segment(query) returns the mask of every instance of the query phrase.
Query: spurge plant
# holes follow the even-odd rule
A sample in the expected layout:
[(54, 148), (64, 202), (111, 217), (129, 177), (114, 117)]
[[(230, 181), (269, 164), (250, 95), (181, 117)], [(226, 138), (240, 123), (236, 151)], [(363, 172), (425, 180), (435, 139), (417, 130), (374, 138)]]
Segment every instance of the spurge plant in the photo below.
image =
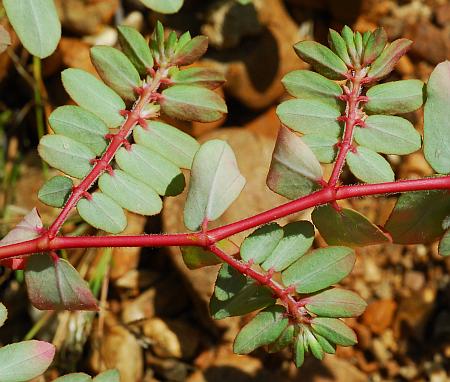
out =
[[(121, 50), (99, 45), (91, 49), (91, 59), (103, 81), (80, 69), (68, 69), (62, 72), (63, 86), (78, 106), (61, 106), (52, 113), (49, 120), (53, 133), (42, 137), (38, 148), (40, 156), (50, 165), (64, 173), (48, 180), (39, 192), (40, 201), (61, 209), (58, 218), (48, 227), (44, 227), (35, 208), (1, 241), (0, 256), (2, 265), (24, 270), (30, 301), (39, 309), (98, 310), (96, 299), (73, 267), (58, 256), (58, 250), (69, 248), (136, 246), (180, 246), (185, 263), (191, 269), (221, 264), (210, 305), (211, 314), (217, 320), (259, 311), (241, 330), (234, 343), (234, 352), (244, 355), (265, 344), (272, 353), (291, 346), (296, 366), (301, 366), (308, 351), (321, 360), (325, 353), (334, 353), (336, 345), (351, 346), (357, 342), (356, 335), (343, 319), (360, 315), (367, 305), (356, 293), (334, 286), (351, 272), (355, 262), (355, 247), (391, 242), (404, 244), (425, 243), (441, 238), (440, 251), (443, 256), (450, 253), (449, 217), (450, 213), (450, 62), (437, 65), (426, 87), (419, 79), (376, 84), (389, 74), (412, 42), (402, 38), (389, 44), (383, 28), (362, 34), (345, 27), (341, 33), (330, 30), (329, 41), (331, 49), (313, 41), (303, 41), (293, 46), (299, 57), (310, 64), (315, 71), (297, 70), (286, 75), (282, 82), (292, 98), (280, 104), (277, 111), (281, 124), (266, 183), (271, 190), (292, 200), (282, 205), (234, 223), (211, 229), (209, 223), (219, 218), (239, 195), (245, 183), (231, 147), (222, 140), (211, 140), (200, 145), (193, 138), (161, 120), (161, 115), (184, 120), (207, 122), (217, 120), (227, 111), (225, 103), (213, 90), (223, 82), (222, 74), (203, 67), (188, 67), (204, 54), (207, 48), (207, 38), (170, 33), (166, 39), (162, 25), (158, 23), (149, 45), (137, 31), (128, 27), (118, 27)], [(186, 186), (182, 168), (191, 172), (183, 218), (189, 233), (148, 235), (62, 236), (59, 231), (75, 208), (83, 220), (100, 230), (119, 235), (127, 225), (126, 210), (145, 215), (157, 215), (162, 209), (162, 198), (180, 194)], [(436, 175), (426, 179), (397, 180), (386, 155), (406, 155), (421, 149), (422, 138), (407, 119), (397, 116), (420, 108), (425, 98), (424, 153)], [(357, 211), (339, 206), (338, 201), (350, 198), (402, 192), (384, 228), (377, 226)], [(9, 377), (8, 369), (15, 344), (0, 350), (0, 378), (3, 382), (24, 380), (32, 374)], [(273, 221), (312, 207), (312, 221), (301, 220), (281, 226)], [(25, 344), (27, 353), (40, 354), (50, 363), (55, 349), (33, 342)], [(345, 165), (362, 184), (342, 185), (340, 177)], [(254, 228), (239, 248), (233, 241), (232, 235)], [(316, 228), (329, 246), (312, 249)], [(330, 178), (324, 179), (321, 163), (334, 163)], [(45, 367), (33, 369), (40, 374)]]

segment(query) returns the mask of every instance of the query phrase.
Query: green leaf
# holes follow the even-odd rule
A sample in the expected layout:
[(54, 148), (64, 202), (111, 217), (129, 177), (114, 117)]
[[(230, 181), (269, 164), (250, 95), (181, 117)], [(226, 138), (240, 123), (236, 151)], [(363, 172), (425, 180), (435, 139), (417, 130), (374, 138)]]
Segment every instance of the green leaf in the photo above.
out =
[(362, 61), (362, 65), (366, 66), (372, 63), (383, 51), (386, 45), (387, 41), (387, 35), (383, 27), (379, 27), (372, 33), (370, 35), (364, 47), (364, 51)]
[(30, 212), (26, 214), (22, 220), (10, 231), (0, 240), (0, 246), (4, 246), (17, 243), (34, 239), (40, 236), (43, 228), (42, 222), (36, 208), (33, 208)]
[(80, 179), (87, 175), (92, 168), (90, 161), (96, 157), (94, 153), (85, 145), (65, 136), (56, 134), (52, 135), (46, 135), (42, 137), (39, 143), (38, 148), (39, 155), (51, 166), (69, 175)]
[(341, 34), (345, 42), (353, 64), (355, 66), (359, 66), (359, 59), (356, 48), (354, 40), (354, 33), (351, 29), (351, 28), (346, 25), (342, 28)]
[(269, 257), (262, 263), (262, 268), (267, 271), (267, 270), (272, 269), (278, 272), (283, 270), (304, 255), (311, 246), (314, 240), (314, 226), (308, 221), (300, 221), (287, 224), (283, 228), (283, 236)]
[(185, 85), (200, 86), (205, 87), (209, 89), (215, 89), (220, 86), (225, 82), (224, 74), (216, 70), (204, 67), (192, 67), (183, 70), (179, 70), (174, 73), (170, 78), (173, 83), (177, 85)]
[(373, 115), (366, 118), (364, 127), (355, 127), (354, 136), (356, 142), (361, 145), (380, 153), (389, 154), (405, 155), (419, 150), (421, 146), (421, 137), (412, 124), (407, 120), (403, 118), (394, 116)]
[(347, 66), (352, 66), (352, 62), (348, 53), (347, 46), (345, 41), (339, 33), (332, 29), (329, 29), (329, 34), (328, 38), (329, 44), (331, 48), (344, 62)]
[(105, 173), (100, 176), (98, 183), (100, 190), (122, 207), (132, 212), (148, 216), (155, 215), (161, 211), (162, 207), (162, 201), (159, 195), (151, 188), (144, 183), (137, 179), (120, 170), (116, 169), (112, 174)]
[(216, 282), (214, 292), (210, 302), (210, 308), (211, 314), (214, 319), (222, 319), (227, 317), (244, 315), (256, 310), (272, 305), (276, 302), (270, 289), (257, 284), (252, 280), (247, 278), (227, 264), (223, 264), (220, 269)]
[(83, 70), (70, 68), (63, 71), (61, 75), (64, 88), (70, 96), (77, 104), (91, 112), (104, 121), (108, 127), (113, 128), (122, 124), (124, 119), (120, 114), (121, 110), (125, 109), (125, 104), (118, 94), (108, 87), (101, 81), (91, 74)]
[(318, 340), (317, 341), (325, 352), (329, 354), (335, 354), (336, 351), (335, 346), (332, 345), (328, 340), (316, 333), (313, 333), (314, 337)]
[(95, 228), (103, 230), (107, 232), (116, 234), (121, 232), (126, 228), (127, 220), (123, 210), (116, 202), (109, 197), (99, 192), (95, 192), (91, 196), (90, 200), (84, 198), (79, 201), (77, 205), (77, 209), (79, 214), (82, 218), (84, 220)]
[(363, 52), (363, 47), (362, 36), (360, 32), (358, 31), (356, 31), (354, 35), (354, 41), (356, 49), (357, 55), (359, 57), (361, 57)]
[(203, 144), (195, 155), (192, 167), (189, 188), (184, 211), (184, 221), (187, 228), (193, 231), (197, 230), (205, 220), (209, 221), (213, 221), (220, 217), (239, 195), (245, 184), (245, 179), (240, 173), (234, 153), (231, 148), (226, 142), (219, 140), (210, 140)]
[(160, 195), (172, 196), (177, 195), (183, 191), (185, 184), (184, 177), (179, 168), (156, 152), (139, 144), (132, 144), (129, 150), (122, 148), (118, 150), (115, 159), (120, 168), (130, 175), (151, 187)]
[[(449, 256), (450, 254), (450, 229), (447, 229), (440, 241), (439, 246), (439, 254), (442, 256)], [(1, 325), (1, 319), (0, 321), (0, 327)]]
[(193, 159), (200, 146), (198, 142), (189, 135), (181, 131), (174, 127), (162, 122), (156, 121), (147, 121), (147, 128), (143, 128), (139, 126), (134, 127), (133, 136), (135, 142), (151, 149), (181, 168), (191, 169)]
[(354, 247), (378, 244), (389, 242), (388, 237), (377, 226), (372, 223), (363, 215), (356, 211), (351, 209), (343, 208), (338, 212), (330, 205), (323, 205), (315, 208), (312, 214), (312, 219), (314, 224), (320, 232), (322, 236), (329, 245), (340, 245)]
[(197, 36), (193, 38), (185, 41), (180, 37), (175, 53), (171, 60), (171, 63), (178, 66), (190, 65), (196, 61), (205, 54), (208, 47), (208, 38), (205, 36)]
[(270, 353), (274, 353), (278, 352), (282, 350), (288, 346), (294, 341), (295, 327), (294, 325), (288, 325), (284, 331), (282, 333), (277, 339), (276, 341), (268, 345), (268, 352)]
[(61, 26), (53, 0), (4, 0), (3, 3), (9, 20), (25, 48), (32, 54), (41, 58), (44, 58), (52, 54), (55, 50), (61, 37)]
[(43, 341), (31, 340), (29, 341), (24, 341), (4, 346), (0, 350), (0, 376), (2, 382), (25, 382), (37, 377), (44, 373), (50, 365), (55, 355), (55, 346)]
[(87, 374), (83, 373), (71, 373), (58, 378), (52, 382), (91, 382), (92, 378)]
[(358, 295), (354, 292), (339, 288), (331, 288), (313, 295), (307, 296), (301, 300), (308, 312), (323, 317), (334, 317), (338, 318), (349, 317), (355, 317), (361, 315), (367, 307), (367, 303)]
[(436, 66), (430, 77), (427, 86), (427, 99), (424, 110), (424, 151), (425, 157), (428, 162), (436, 172), (444, 174), (450, 173), (450, 136), (449, 132), (450, 110), (450, 62), (446, 61)]
[(342, 94), (342, 88), (336, 83), (317, 73), (307, 70), (297, 70), (290, 72), (283, 77), (282, 82), (288, 93), (295, 97), (303, 99), (316, 99), (322, 102), (329, 103), (340, 109), (344, 103), (337, 98)]
[(336, 80), (340, 80), (344, 79), (347, 72), (347, 68), (344, 62), (335, 53), (325, 46), (314, 41), (302, 41), (294, 45), (295, 51), (300, 58), (306, 62), (312, 65), (315, 70), (326, 77)]
[(140, 0), (143, 4), (151, 9), (156, 12), (158, 12), (164, 14), (172, 14), (178, 12), (181, 8), (183, 4), (184, 0)]
[(118, 370), (114, 369), (110, 370), (108, 370), (103, 372), (95, 377), (92, 382), (120, 382), (120, 374)]
[(384, 227), (391, 235), (394, 243), (403, 244), (410, 244), (429, 243), (437, 239), (443, 234), (444, 230), (441, 224), (445, 217), (450, 214), (450, 192), (443, 190), (436, 190), (434, 191), (424, 191), (405, 193), (400, 196), (389, 218)]
[(270, 256), (282, 238), (284, 234), (283, 228), (276, 223), (271, 223), (266, 225), (262, 226), (257, 229), (243, 241), (240, 250), (241, 258), (246, 262), (253, 261), (254, 264), (261, 264)]
[(46, 254), (36, 254), (30, 256), (27, 261), (25, 271), (25, 280), (27, 287), (28, 295), (32, 303), (37, 309), (44, 310), (57, 310), (61, 309), (70, 310), (98, 310), (98, 305), (87, 284), (80, 276), (70, 263), (63, 259), (53, 258)]
[(146, 40), (136, 29), (131, 27), (122, 25), (117, 27), (118, 31), (118, 38), (122, 50), (140, 74), (142, 76), (147, 75), (149, 70), (153, 67), (154, 64), (150, 49)]
[(337, 148), (338, 138), (324, 136), (313, 134), (308, 134), (301, 137), (302, 141), (309, 147), (316, 157), (321, 163), (331, 163), (335, 161), (337, 154)]
[(38, 193), (38, 199), (42, 202), (50, 206), (57, 207), (62, 207), (66, 202), (70, 195), (72, 191), (73, 186), (73, 182), (70, 178), (63, 176), (55, 176), (47, 181), (41, 188)]
[(314, 134), (334, 138), (339, 137), (342, 133), (342, 125), (336, 120), (341, 114), (339, 108), (315, 99), (293, 99), (281, 103), (277, 108), (276, 112), (282, 123), (293, 130), (306, 134)]
[(184, 262), (189, 269), (198, 269), (207, 266), (216, 265), (221, 263), (221, 261), (215, 254), (200, 247), (186, 246), (184, 247), (180, 247)]
[(304, 340), (303, 331), (305, 329), (301, 329), (301, 331), (297, 336), (294, 343), (294, 360), (295, 364), (298, 368), (302, 366), (304, 362), (305, 352), (305, 344)]
[[(184, 262), (189, 269), (196, 269), (221, 263), (221, 260), (213, 253), (200, 247), (184, 246), (186, 247), (180, 247)], [(216, 246), (230, 256), (235, 256), (239, 252), (239, 248), (229, 239), (224, 239), (216, 243)]]
[(421, 107), (424, 100), (424, 84), (421, 80), (412, 79), (408, 80), (394, 81), (374, 86), (368, 90), (367, 94), (366, 94), (369, 100), (365, 106), (365, 111), (373, 114), (377, 113), (382, 114), (401, 114), (413, 111)]
[(273, 191), (289, 199), (295, 199), (309, 194), (320, 188), (319, 182), (322, 178), (323, 173), (320, 164), (309, 147), (303, 142), (301, 138), (284, 126), (281, 126), (277, 138), (267, 179), (267, 185)]
[(204, 122), (210, 122), (218, 120), (227, 112), (227, 108), (225, 102), (218, 94), (211, 90), (197, 86), (181, 85), (176, 85), (165, 89), (162, 93), (162, 97), (160, 101), (161, 108), (164, 113), (173, 118), (185, 120)]
[(63, 135), (73, 139), (85, 145), (93, 151), (98, 156), (103, 153), (107, 146), (107, 142), (104, 136), (109, 133), (109, 131), (105, 123), (94, 114), (77, 106), (68, 105), (59, 107), (52, 112), (49, 118), (49, 123), (56, 134)]
[(349, 151), (347, 155), (347, 163), (352, 173), (359, 179), (367, 183), (373, 183), (390, 182), (394, 181), (395, 177), (394, 173), (390, 165), (382, 156), (371, 150), (362, 146), (358, 146), (356, 152)]
[(247, 354), (259, 347), (275, 341), (287, 326), (288, 324), (288, 319), (285, 315), (285, 308), (279, 305), (270, 307), (259, 313), (246, 325), (241, 330), (234, 341), (233, 350), (236, 354)]
[(348, 247), (331, 247), (319, 248), (303, 256), (282, 273), (282, 277), (283, 283), (287, 286), (294, 285), (298, 293), (311, 293), (328, 287), (340, 281), (350, 273), (354, 265), (356, 257), (354, 251)]
[(324, 337), (328, 340), (338, 345), (345, 346), (351, 346), (356, 344), (357, 340), (356, 335), (353, 330), (348, 327), (344, 322), (340, 320), (335, 318), (317, 317), (312, 320), (312, 327), (315, 332)]
[(124, 53), (112, 47), (106, 46), (95, 46), (90, 49), (91, 60), (103, 81), (125, 100), (134, 100), (138, 97), (135, 92), (135, 88), (139, 87), (141, 83), (140, 75), (134, 66)]
[(308, 346), (315, 358), (322, 360), (324, 356), (324, 352), (321, 346), (309, 329), (305, 329), (305, 337), (308, 344)]
[(8, 314), (8, 312), (5, 306), (1, 303), (0, 304), (0, 326), (1, 328), (4, 324), (7, 318)]
[(390, 73), (394, 68), (399, 59), (408, 51), (412, 44), (412, 41), (407, 39), (402, 38), (394, 41), (384, 49), (375, 61), (371, 65), (370, 69), (368, 73), (368, 77), (374, 80), (378, 80), (384, 77)]

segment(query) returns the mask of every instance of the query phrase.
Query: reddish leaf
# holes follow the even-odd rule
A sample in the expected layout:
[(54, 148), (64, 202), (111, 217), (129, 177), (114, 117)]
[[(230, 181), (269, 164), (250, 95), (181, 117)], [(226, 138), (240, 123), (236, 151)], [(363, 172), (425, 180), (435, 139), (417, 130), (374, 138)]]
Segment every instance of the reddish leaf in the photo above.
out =
[(399, 39), (392, 42), (379, 56), (372, 64), (367, 76), (373, 80), (377, 80), (382, 78), (389, 74), (393, 69), (396, 64), (399, 60), (409, 49), (413, 41), (406, 39)]

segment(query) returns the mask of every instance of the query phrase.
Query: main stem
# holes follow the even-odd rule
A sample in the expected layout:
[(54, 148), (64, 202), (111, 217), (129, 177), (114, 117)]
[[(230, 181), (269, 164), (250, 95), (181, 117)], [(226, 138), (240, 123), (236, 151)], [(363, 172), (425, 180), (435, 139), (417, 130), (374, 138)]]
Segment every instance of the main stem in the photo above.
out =
[(117, 151), (124, 143), (128, 136), (141, 118), (141, 113), (145, 105), (148, 104), (152, 96), (158, 89), (165, 74), (165, 70), (161, 70), (156, 71), (151, 83), (144, 85), (142, 93), (127, 116), (125, 121), (120, 128), (118, 133), (114, 135), (106, 150), (100, 159), (96, 160), (94, 165), (91, 171), (82, 181), (78, 186), (74, 187), (72, 193), (64, 207), (57, 218), (49, 228), (47, 234), (48, 238), (51, 240), (55, 238), (71, 211), (99, 177), (107, 169), (114, 157)]

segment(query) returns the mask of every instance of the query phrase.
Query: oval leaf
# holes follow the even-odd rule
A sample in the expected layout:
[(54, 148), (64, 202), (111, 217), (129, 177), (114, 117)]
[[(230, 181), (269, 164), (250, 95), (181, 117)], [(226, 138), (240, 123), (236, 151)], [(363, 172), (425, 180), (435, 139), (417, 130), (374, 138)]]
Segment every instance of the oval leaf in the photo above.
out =
[(47, 181), (40, 189), (38, 193), (38, 199), (42, 202), (48, 205), (55, 207), (60, 207), (64, 206), (72, 191), (73, 186), (73, 182), (70, 178), (63, 176), (55, 176)]
[(386, 45), (387, 41), (387, 35), (383, 27), (381, 27), (376, 29), (373, 33), (370, 34), (364, 48), (362, 63), (363, 66), (366, 66), (372, 63), (383, 51)]
[(412, 41), (407, 39), (402, 38), (394, 41), (384, 49), (375, 61), (371, 65), (370, 69), (368, 73), (368, 77), (374, 80), (378, 80), (384, 77), (390, 73), (394, 68), (396, 64), (400, 59), (410, 48), (412, 44)]
[(46, 135), (42, 137), (39, 143), (38, 148), (39, 155), (51, 166), (73, 177), (80, 179), (86, 176), (92, 168), (90, 161), (96, 157), (94, 153), (85, 145), (65, 136), (56, 134), (54, 135)]
[(281, 125), (277, 138), (267, 179), (267, 185), (273, 191), (289, 199), (295, 199), (299, 197), (307, 195), (320, 188), (319, 182), (322, 178), (323, 173), (320, 164), (309, 147), (296, 134), (285, 127)]
[(189, 135), (181, 131), (174, 127), (162, 122), (156, 121), (147, 121), (147, 129), (140, 126), (136, 126), (133, 132), (134, 141), (139, 144), (151, 149), (181, 168), (191, 169), (193, 159), (200, 146), (196, 140)]
[(211, 90), (196, 86), (180, 85), (176, 85), (162, 91), (162, 96), (160, 103), (163, 112), (169, 116), (177, 119), (204, 122), (210, 122), (218, 120), (227, 112), (227, 108), (225, 102), (218, 94)]
[(312, 134), (308, 134), (301, 137), (302, 141), (309, 147), (316, 157), (321, 163), (331, 163), (335, 161), (338, 152), (337, 148), (338, 138), (324, 136)]
[(427, 85), (427, 99), (424, 110), (424, 150), (425, 158), (435, 171), (442, 174), (446, 174), (450, 173), (450, 136), (449, 132), (450, 110), (450, 61), (445, 61), (437, 66), (432, 73)]
[(345, 346), (351, 346), (356, 344), (357, 340), (356, 335), (353, 330), (348, 327), (344, 322), (338, 319), (334, 318), (321, 317), (317, 317), (312, 320), (312, 327), (315, 332), (324, 337), (328, 340), (338, 345)]
[(369, 100), (366, 104), (364, 110), (372, 114), (378, 113), (381, 114), (401, 114), (413, 111), (421, 107), (424, 100), (424, 84), (421, 80), (413, 79), (409, 80), (394, 81), (374, 86), (368, 90), (367, 94), (366, 94)]
[(159, 195), (154, 190), (135, 178), (120, 170), (114, 170), (112, 174), (106, 173), (100, 176), (98, 183), (100, 190), (106, 195), (116, 202), (122, 207), (132, 212), (148, 216), (155, 215), (161, 211), (162, 207), (162, 201)]
[(305, 329), (305, 338), (307, 342), (308, 345), (307, 345), (314, 357), (320, 360), (322, 360), (324, 356), (324, 352), (321, 346), (309, 329)]
[(58, 309), (73, 310), (98, 310), (97, 302), (90, 290), (87, 283), (83, 280), (75, 269), (70, 263), (63, 259), (53, 258), (46, 254), (35, 254), (28, 258), (25, 270), (25, 279), (27, 287), (28, 295), (32, 303), (37, 309), (44, 310), (54, 310)]
[(179, 168), (157, 153), (139, 144), (132, 144), (130, 149), (122, 148), (118, 150), (115, 159), (121, 169), (130, 175), (154, 189), (158, 194), (172, 196), (177, 195), (183, 191), (185, 184), (184, 177)]
[(91, 382), (92, 378), (87, 374), (83, 373), (71, 373), (58, 378), (52, 382)]
[(322, 236), (329, 245), (340, 245), (354, 247), (378, 244), (389, 242), (388, 237), (375, 225), (369, 221), (366, 217), (354, 210), (344, 208), (337, 212), (331, 205), (326, 205), (315, 208), (312, 214), (312, 219), (314, 224), (320, 232)]
[(332, 288), (300, 300), (305, 304), (305, 307), (309, 312), (322, 317), (355, 317), (361, 315), (367, 307), (367, 303), (358, 295), (354, 292), (338, 288)]
[(234, 341), (233, 350), (236, 354), (247, 354), (259, 347), (275, 341), (288, 325), (288, 319), (285, 315), (285, 308), (279, 305), (275, 305), (266, 309), (259, 313), (246, 325), (241, 330)]
[(295, 51), (300, 58), (306, 62), (312, 65), (315, 70), (321, 74), (331, 79), (338, 80), (344, 79), (348, 69), (344, 62), (331, 50), (325, 46), (314, 41), (302, 41), (294, 45)]
[[(179, 39), (175, 53), (171, 60), (171, 63), (178, 66), (190, 65), (196, 61), (202, 56), (204, 55), (208, 47), (208, 38), (205, 36), (197, 36), (191, 39), (188, 34), (185, 34)], [(186, 41), (182, 39), (184, 35)]]
[(441, 224), (445, 217), (450, 214), (450, 193), (447, 191), (436, 190), (434, 191), (425, 191), (405, 193), (400, 196), (389, 218), (384, 227), (391, 235), (394, 243), (403, 244), (410, 244), (429, 243), (435, 240), (443, 234), (444, 230)]
[[(447, 230), (444, 235), (441, 239), (439, 245), (439, 254), (442, 256), (450, 256), (450, 229), (447, 229)], [(1, 323), (0, 325), (1, 327)]]
[(347, 155), (347, 163), (352, 173), (359, 179), (367, 183), (373, 183), (390, 182), (394, 181), (395, 177), (394, 173), (389, 163), (380, 155), (373, 151), (362, 146), (358, 146), (356, 152), (349, 151)]
[(245, 184), (245, 179), (240, 173), (234, 153), (231, 148), (226, 142), (219, 140), (211, 140), (201, 145), (194, 158), (191, 174), (191, 178), (184, 211), (184, 221), (187, 228), (193, 231), (197, 230), (205, 220), (212, 221), (220, 217), (239, 195)]
[(276, 271), (282, 271), (306, 253), (306, 252), (311, 246), (314, 240), (314, 226), (308, 221), (299, 221), (297, 222), (289, 223), (283, 227), (283, 236), (268, 258), (264, 262), (261, 267), (265, 270), (272, 269)]
[(246, 263), (251, 261), (255, 264), (260, 264), (266, 260), (272, 253), (284, 235), (283, 228), (275, 223), (271, 223), (258, 228), (242, 242), (240, 250), (241, 257)]
[(364, 127), (356, 127), (354, 133), (354, 138), (357, 143), (380, 153), (403, 155), (409, 154), (420, 149), (421, 145), (421, 135), (415, 130), (413, 125), (407, 120), (403, 118), (394, 116), (373, 115), (366, 118)]
[(92, 382), (120, 382), (120, 374), (118, 370), (114, 369), (110, 370), (108, 370), (103, 372), (95, 377)]
[(278, 352), (282, 350), (288, 346), (294, 341), (295, 327), (294, 325), (288, 325), (284, 331), (282, 333), (277, 339), (276, 341), (268, 345), (268, 352), (270, 353), (274, 353)]
[(3, 2), (8, 18), (15, 30), (25, 48), (32, 54), (41, 58), (44, 58), (52, 54), (55, 50), (61, 37), (61, 26), (53, 0), (4, 0)]
[(117, 26), (120, 46), (127, 57), (142, 76), (146, 75), (153, 66), (154, 64), (150, 49), (146, 40), (136, 29), (128, 26)]
[(5, 306), (1, 303), (0, 304), (0, 327), (2, 327), (6, 320), (8, 315), (8, 312)]
[(158, 12), (164, 14), (172, 14), (178, 12), (181, 8), (183, 4), (184, 0), (140, 0), (143, 4), (156, 12)]
[(140, 75), (134, 66), (124, 53), (112, 47), (106, 46), (95, 46), (90, 49), (91, 60), (103, 81), (124, 99), (134, 101), (137, 97), (134, 89), (141, 85)]
[(0, 242), (0, 246), (4, 246), (17, 243), (34, 239), (38, 237), (42, 231), (43, 225), (38, 212), (36, 208), (33, 208), (23, 219), (23, 220), (19, 223), (5, 236), (4, 236)]
[(352, 66), (352, 62), (348, 53), (347, 46), (346, 42), (345, 41), (339, 33), (332, 29), (329, 29), (329, 39), (328, 37), (329, 44), (331, 48), (344, 62), (347, 66)]
[(338, 98), (342, 93), (342, 88), (336, 83), (317, 73), (307, 70), (296, 70), (287, 74), (283, 77), (282, 82), (287, 91), (294, 97), (304, 99), (317, 99), (323, 102), (331, 103), (333, 105), (338, 105), (339, 109), (343, 103)]
[(104, 136), (109, 133), (109, 131), (105, 123), (100, 119), (90, 112), (77, 106), (67, 105), (59, 107), (53, 111), (49, 118), (49, 123), (56, 134), (63, 135), (73, 139), (87, 146), (98, 156), (103, 153), (107, 146), (107, 142)]
[(50, 365), (53, 360), (55, 353), (55, 346), (46, 342), (33, 340), (11, 344), (0, 348), (0, 380), (3, 382), (25, 382), (37, 377), (44, 373)]
[(354, 265), (356, 257), (352, 249), (345, 247), (326, 247), (317, 249), (302, 257), (298, 260), (282, 273), (282, 277), (283, 283), (287, 286), (294, 285), (298, 293), (311, 293), (328, 287), (340, 281), (350, 273)]
[(91, 112), (104, 121), (111, 128), (116, 127), (123, 123), (124, 119), (120, 114), (121, 110), (125, 109), (125, 104), (121, 97), (93, 75), (83, 70), (70, 68), (63, 71), (61, 75), (64, 88), (70, 96), (77, 104)]
[(294, 360), (295, 364), (298, 368), (302, 366), (304, 362), (305, 352), (305, 345), (303, 333), (303, 329), (301, 329), (301, 331), (297, 336), (294, 343)]
[(281, 103), (277, 108), (276, 112), (282, 123), (288, 127), (298, 132), (305, 134), (315, 134), (334, 138), (339, 137), (342, 133), (342, 125), (337, 120), (341, 113), (338, 107), (327, 104), (315, 99), (293, 99)]
[(78, 212), (83, 219), (84, 220), (95, 228), (103, 230), (107, 232), (116, 234), (121, 232), (126, 228), (127, 220), (123, 210), (118, 204), (109, 197), (99, 192), (96, 192), (91, 195), (91, 199), (82, 199), (78, 202), (77, 207)]
[(193, 67), (182, 70), (176, 71), (170, 78), (174, 84), (185, 85), (201, 86), (210, 89), (215, 89), (224, 83), (225, 79), (223, 73), (216, 70), (204, 67)]

